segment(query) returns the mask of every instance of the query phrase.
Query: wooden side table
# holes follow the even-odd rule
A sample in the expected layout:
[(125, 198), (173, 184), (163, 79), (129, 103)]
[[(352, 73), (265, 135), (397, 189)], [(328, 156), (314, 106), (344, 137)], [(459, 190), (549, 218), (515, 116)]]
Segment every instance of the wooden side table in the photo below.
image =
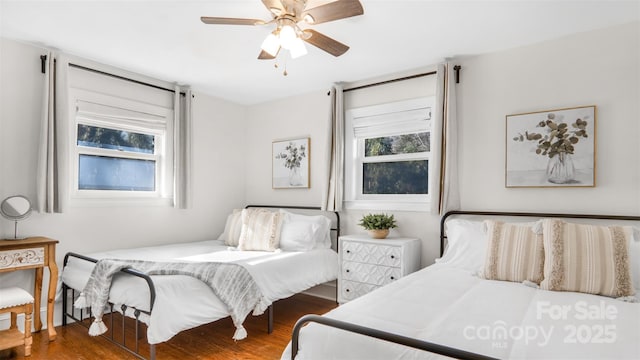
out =
[(58, 276), (58, 270), (55, 258), (55, 248), (58, 241), (44, 237), (32, 237), (18, 240), (0, 240), (0, 273), (22, 270), (35, 269), (34, 304), (34, 329), (39, 332), (42, 328), (42, 323), (40, 309), (43, 275), (43, 271), (44, 267), (48, 267), (50, 276), (47, 299), (47, 328), (49, 337), (49, 341), (54, 341), (57, 335), (53, 324), (55, 296)]

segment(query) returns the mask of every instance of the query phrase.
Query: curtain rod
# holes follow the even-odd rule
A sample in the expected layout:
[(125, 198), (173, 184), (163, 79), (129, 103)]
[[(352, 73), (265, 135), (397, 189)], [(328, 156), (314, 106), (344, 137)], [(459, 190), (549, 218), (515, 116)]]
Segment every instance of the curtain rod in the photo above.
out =
[(431, 71), (433, 72), (429, 72), (418, 74), (408, 76), (389, 80), (379, 82), (360, 86), (355, 87), (342, 90), (344, 91), (342, 92), (347, 92), (376, 86), (383, 85), (395, 82), (407, 80), (431, 75), (435, 75), (437, 72), (435, 71)]
[[(118, 75), (91, 68), (76, 64), (72, 63), (69, 63), (69, 66), (84, 70), (119, 79), (135, 83), (141, 85), (150, 87), (170, 92), (175, 93), (175, 89), (169, 89), (156, 85), (137, 80)], [(184, 96), (185, 94), (184, 92), (180, 92), (180, 95)]]

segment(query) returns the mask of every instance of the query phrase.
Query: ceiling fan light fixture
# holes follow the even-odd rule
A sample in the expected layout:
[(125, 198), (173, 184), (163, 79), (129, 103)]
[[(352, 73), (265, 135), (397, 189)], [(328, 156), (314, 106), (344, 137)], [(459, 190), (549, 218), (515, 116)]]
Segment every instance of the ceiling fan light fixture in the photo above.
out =
[(288, 50), (290, 50), (294, 43), (296, 39), (298, 39), (297, 35), (293, 27), (289, 25), (284, 25), (280, 30), (279, 36), (280, 40), (280, 45), (284, 48)]
[(261, 49), (273, 56), (276, 56), (280, 47), (280, 41), (278, 37), (272, 33), (266, 37), (261, 46)]
[(292, 60), (293, 59), (303, 56), (307, 54), (307, 50), (305, 45), (303, 41), (299, 38), (296, 38), (293, 42), (291, 48), (289, 49)]

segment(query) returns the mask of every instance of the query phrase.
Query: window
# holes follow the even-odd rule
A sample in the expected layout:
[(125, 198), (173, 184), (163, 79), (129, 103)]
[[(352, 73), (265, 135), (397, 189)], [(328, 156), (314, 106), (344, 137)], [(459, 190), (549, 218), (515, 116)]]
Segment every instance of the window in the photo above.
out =
[(431, 118), (434, 98), (421, 98), (405, 101), (349, 110), (346, 115), (345, 152), (346, 156), (345, 207), (350, 208), (396, 210), (426, 210), (429, 202), (429, 161), (431, 154)]
[(170, 197), (172, 193), (173, 149), (172, 141), (173, 127), (173, 110), (162, 107), (74, 88), (70, 93), (73, 113), (71, 130), (72, 198), (79, 199), (162, 199)]

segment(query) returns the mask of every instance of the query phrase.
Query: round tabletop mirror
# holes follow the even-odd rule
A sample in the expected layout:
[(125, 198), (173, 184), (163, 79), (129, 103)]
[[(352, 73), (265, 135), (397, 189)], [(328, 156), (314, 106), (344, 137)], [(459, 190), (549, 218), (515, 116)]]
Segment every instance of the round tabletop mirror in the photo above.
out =
[(16, 195), (5, 198), (0, 205), (0, 214), (7, 219), (15, 221), (15, 227), (14, 238), (17, 238), (17, 222), (28, 217), (32, 211), (31, 204), (28, 198), (24, 196), (20, 195)]
[(24, 196), (20, 195), (16, 195), (4, 199), (0, 205), (0, 212), (2, 216), (10, 220), (14, 221), (24, 219), (30, 215), (32, 210), (30, 201)]

